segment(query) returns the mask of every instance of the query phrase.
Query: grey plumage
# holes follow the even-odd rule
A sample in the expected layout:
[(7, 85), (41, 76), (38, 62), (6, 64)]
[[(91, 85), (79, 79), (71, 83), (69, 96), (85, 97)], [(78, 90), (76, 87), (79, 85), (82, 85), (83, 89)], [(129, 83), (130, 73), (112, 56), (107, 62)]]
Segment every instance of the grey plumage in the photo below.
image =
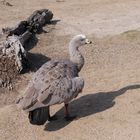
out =
[[(22, 109), (28, 112), (34, 111), (36, 109), (62, 103), (68, 104), (72, 99), (77, 97), (77, 96), (82, 90), (84, 86), (84, 82), (83, 78), (79, 77), (78, 74), (84, 64), (84, 59), (80, 52), (79, 53), (78, 47), (85, 44), (86, 42), (86, 38), (84, 35), (79, 35), (75, 37), (74, 37), (70, 43), (69, 47), (70, 55), (70, 60), (52, 60), (46, 63), (34, 74), (33, 78), (30, 82), (25, 93), (25, 97), (19, 99), (18, 104)], [(84, 42), (79, 42), (83, 39), (85, 40)]]
[(70, 101), (70, 100), (78, 95), (78, 94), (82, 89), (84, 85), (84, 81), (82, 78), (78, 77), (78, 71), (76, 65), (71, 63), (72, 62), (58, 61), (50, 61), (42, 66), (35, 74), (32, 81), (30, 83), (27, 88), (26, 93), (25, 91), (26, 96), (21, 100), (20, 105), (22, 109), (27, 111), (31, 111), (37, 108), (47, 106), (64, 102), (66, 103)]

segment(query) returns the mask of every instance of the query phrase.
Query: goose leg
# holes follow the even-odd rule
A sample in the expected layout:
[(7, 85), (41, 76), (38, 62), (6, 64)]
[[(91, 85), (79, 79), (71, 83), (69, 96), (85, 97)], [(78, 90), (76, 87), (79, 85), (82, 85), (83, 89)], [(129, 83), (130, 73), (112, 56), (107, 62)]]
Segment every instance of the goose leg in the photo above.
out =
[(56, 115), (50, 116), (50, 107), (48, 107), (48, 113), (47, 111), (48, 115), (48, 121), (53, 121), (57, 120), (57, 119)]
[(66, 104), (65, 105), (65, 120), (67, 121), (71, 121), (75, 119), (76, 118), (76, 114), (75, 116), (70, 116), (68, 106), (70, 105)]

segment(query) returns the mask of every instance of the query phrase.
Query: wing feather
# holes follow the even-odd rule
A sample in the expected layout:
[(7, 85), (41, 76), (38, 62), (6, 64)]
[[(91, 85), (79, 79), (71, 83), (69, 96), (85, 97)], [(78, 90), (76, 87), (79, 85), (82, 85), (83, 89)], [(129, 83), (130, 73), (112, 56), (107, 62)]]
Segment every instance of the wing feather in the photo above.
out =
[[(77, 75), (78, 77), (78, 71), (76, 67), (73, 63), (60, 61), (50, 61), (46, 63), (35, 73), (35, 74), (32, 80), (28, 86), (26, 91), (25, 94), (26, 95), (23, 99), (21, 103), (22, 103), (22, 107), (25, 109), (34, 108), (33, 106), (37, 107), (51, 105), (64, 102), (67, 102), (78, 95), (78, 93), (82, 90), (83, 86), (83, 80), (79, 79), (79, 77), (75, 78)], [(80, 84), (81, 81), (81, 86), (79, 86)]]

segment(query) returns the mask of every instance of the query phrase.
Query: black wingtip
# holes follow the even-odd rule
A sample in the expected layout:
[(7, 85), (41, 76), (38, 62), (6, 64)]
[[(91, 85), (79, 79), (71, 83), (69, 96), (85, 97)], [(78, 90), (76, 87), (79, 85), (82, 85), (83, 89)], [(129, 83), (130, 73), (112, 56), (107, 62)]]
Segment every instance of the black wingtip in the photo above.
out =
[(42, 107), (44, 108), (39, 108), (29, 112), (28, 119), (29, 117), (29, 122), (33, 125), (41, 125), (45, 124), (45, 123), (48, 119), (48, 112), (47, 114), (48, 110), (48, 107)]

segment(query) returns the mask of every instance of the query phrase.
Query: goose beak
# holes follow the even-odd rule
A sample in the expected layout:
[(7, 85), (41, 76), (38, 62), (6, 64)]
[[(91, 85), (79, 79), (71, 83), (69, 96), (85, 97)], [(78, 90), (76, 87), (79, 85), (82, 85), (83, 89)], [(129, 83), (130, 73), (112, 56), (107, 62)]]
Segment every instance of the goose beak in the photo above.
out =
[(88, 40), (88, 39), (86, 39), (85, 44), (91, 44), (93, 42)]

